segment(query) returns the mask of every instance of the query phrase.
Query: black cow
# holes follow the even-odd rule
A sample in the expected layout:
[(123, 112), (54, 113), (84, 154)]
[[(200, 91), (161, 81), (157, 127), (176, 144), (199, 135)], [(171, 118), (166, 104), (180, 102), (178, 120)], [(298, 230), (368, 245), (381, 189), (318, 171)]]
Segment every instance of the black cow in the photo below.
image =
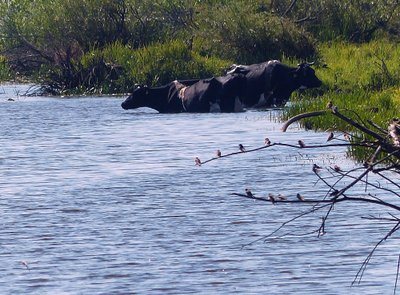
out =
[(190, 83), (186, 81), (174, 81), (164, 86), (152, 88), (146, 87), (137, 87), (133, 92), (121, 105), (123, 109), (130, 109), (142, 107), (148, 107), (156, 110), (161, 113), (198, 112), (226, 112), (243, 111), (242, 106), (239, 100), (240, 93), (238, 89), (241, 89), (241, 85), (244, 85), (245, 79), (244, 75), (228, 75), (230, 76), (199, 80), (195, 83), (196, 80), (190, 80)]
[(311, 64), (305, 63), (301, 64), (296, 68), (285, 65), (275, 60), (258, 64), (246, 65), (233, 65), (227, 74), (243, 73), (246, 77), (246, 88), (245, 93), (242, 99), (243, 104), (248, 107), (261, 107), (282, 106), (288, 101), (293, 91), (302, 88), (313, 88), (321, 86), (322, 82), (316, 77), (315, 72), (310, 66)]

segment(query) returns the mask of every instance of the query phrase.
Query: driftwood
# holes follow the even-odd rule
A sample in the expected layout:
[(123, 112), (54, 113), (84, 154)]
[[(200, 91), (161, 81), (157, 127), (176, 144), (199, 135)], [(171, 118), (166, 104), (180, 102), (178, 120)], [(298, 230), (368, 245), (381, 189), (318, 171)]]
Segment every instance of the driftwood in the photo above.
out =
[[(198, 159), (197, 165), (203, 165), (221, 158), (235, 156), (244, 153), (255, 152), (275, 146), (284, 146), (299, 149), (315, 149), (336, 146), (358, 147), (367, 151), (367, 155), (360, 167), (356, 167), (348, 171), (344, 171), (338, 166), (324, 168), (314, 164), (312, 170), (319, 181), (326, 185), (327, 189), (326, 195), (316, 199), (305, 198), (299, 192), (295, 198), (289, 199), (280, 195), (270, 195), (266, 197), (257, 197), (247, 189), (245, 193), (234, 193), (235, 196), (276, 204), (311, 204), (312, 208), (285, 222), (273, 232), (244, 246), (250, 245), (260, 241), (265, 241), (292, 222), (317, 211), (325, 211), (320, 226), (310, 233), (319, 236), (325, 234), (326, 221), (330, 218), (330, 213), (336, 204), (348, 202), (367, 203), (390, 210), (386, 217), (368, 216), (364, 218), (374, 221), (378, 220), (392, 223), (392, 227), (388, 231), (370, 251), (353, 280), (352, 284), (360, 284), (370, 260), (378, 247), (400, 229), (400, 218), (394, 214), (400, 214), (400, 206), (393, 202), (393, 197), (400, 197), (400, 185), (396, 178), (400, 175), (400, 120), (392, 119), (388, 127), (384, 128), (368, 120), (364, 122), (358, 117), (358, 121), (343, 114), (330, 102), (325, 110), (300, 114), (289, 119), (281, 129), (285, 133), (292, 124), (306, 118), (318, 116), (332, 115), (345, 122), (356, 131), (352, 134), (344, 132), (345, 140), (335, 137), (333, 133), (329, 135), (326, 144), (318, 145), (306, 145), (300, 139), (297, 145), (282, 143), (273, 143), (266, 137), (265, 145), (260, 147), (249, 150), (242, 149), (238, 151), (223, 155), (218, 151), (217, 156), (202, 162)], [(368, 188), (373, 188), (377, 191), (382, 193), (382, 197), (375, 194), (367, 194), (363, 196), (351, 195), (350, 189), (357, 184), (361, 184)], [(369, 174), (391, 185), (384, 188), (369, 180)], [(395, 295), (400, 268), (400, 256), (399, 256), (394, 293)], [(328, 172), (329, 176), (324, 176), (323, 171)]]

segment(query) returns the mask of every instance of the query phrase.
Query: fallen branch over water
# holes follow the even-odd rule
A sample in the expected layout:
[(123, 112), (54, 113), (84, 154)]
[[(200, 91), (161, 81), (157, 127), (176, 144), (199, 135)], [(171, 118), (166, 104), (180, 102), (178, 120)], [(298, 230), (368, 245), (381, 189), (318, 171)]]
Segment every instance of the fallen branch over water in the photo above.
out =
[[(265, 242), (285, 227), (289, 226), (292, 222), (312, 213), (325, 210), (319, 227), (305, 235), (315, 234), (319, 237), (326, 233), (326, 221), (331, 218), (331, 213), (335, 205), (349, 203), (365, 203), (387, 209), (389, 217), (383, 219), (393, 225), (390, 229), (374, 246), (363, 262), (352, 283), (357, 284), (361, 283), (365, 270), (377, 248), (396, 233), (400, 228), (400, 218), (395, 215), (400, 215), (400, 205), (392, 200), (400, 198), (398, 178), (400, 174), (400, 120), (392, 119), (388, 127), (384, 128), (370, 121), (363, 122), (357, 114), (355, 119), (345, 115), (335, 106), (331, 102), (325, 110), (300, 114), (289, 119), (281, 129), (285, 133), (292, 124), (306, 118), (321, 116), (332, 115), (345, 122), (356, 131), (352, 134), (344, 132), (345, 139), (335, 137), (333, 133), (329, 133), (326, 144), (314, 145), (309, 145), (299, 139), (297, 144), (279, 143), (273, 143), (266, 137), (264, 146), (246, 150), (241, 143), (239, 151), (224, 154), (219, 150), (217, 156), (202, 162), (198, 159), (198, 165), (202, 165), (224, 158), (273, 148), (285, 147), (297, 149), (318, 149), (330, 147), (344, 147), (364, 149), (367, 155), (361, 165), (352, 169), (345, 171), (336, 165), (327, 169), (314, 164), (312, 169), (318, 180), (326, 186), (327, 190), (324, 196), (310, 198), (299, 193), (295, 196), (286, 196), (270, 194), (260, 197), (247, 189), (244, 194), (238, 192), (231, 195), (278, 205), (304, 204), (312, 207), (281, 224), (276, 230), (262, 237), (243, 246), (247, 246), (263, 240)], [(355, 193), (350, 190), (358, 185), (364, 185), (366, 194)], [(394, 293), (396, 292), (400, 266), (400, 257), (396, 267), (397, 271)], [(375, 182), (370, 181), (370, 175), (374, 178)], [(376, 193), (368, 193), (372, 188)], [(368, 217), (375, 221), (378, 217)], [(382, 187), (380, 182), (388, 184)]]

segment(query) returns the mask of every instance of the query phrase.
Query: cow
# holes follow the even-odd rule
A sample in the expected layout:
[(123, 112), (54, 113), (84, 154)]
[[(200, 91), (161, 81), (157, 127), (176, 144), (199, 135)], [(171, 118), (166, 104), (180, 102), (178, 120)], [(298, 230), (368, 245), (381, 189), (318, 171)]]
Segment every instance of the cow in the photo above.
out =
[(184, 81), (175, 81), (160, 87), (151, 88), (146, 86), (139, 86), (133, 92), (121, 105), (123, 109), (130, 109), (142, 107), (148, 107), (156, 110), (161, 113), (200, 112), (198, 113), (219, 112), (234, 112), (243, 111), (242, 105), (239, 100), (240, 90), (243, 86), (245, 82), (245, 75), (237, 74), (221, 77), (214, 77), (206, 79)]
[(246, 76), (246, 85), (245, 93), (241, 99), (243, 104), (247, 107), (262, 107), (283, 106), (289, 99), (292, 93), (297, 89), (314, 88), (321, 86), (322, 82), (317, 77), (314, 70), (309, 63), (304, 63), (300, 64), (296, 67), (290, 67), (276, 60), (273, 60), (257, 64), (247, 65), (232, 65), (230, 71), (226, 72), (229, 75), (240, 73)]

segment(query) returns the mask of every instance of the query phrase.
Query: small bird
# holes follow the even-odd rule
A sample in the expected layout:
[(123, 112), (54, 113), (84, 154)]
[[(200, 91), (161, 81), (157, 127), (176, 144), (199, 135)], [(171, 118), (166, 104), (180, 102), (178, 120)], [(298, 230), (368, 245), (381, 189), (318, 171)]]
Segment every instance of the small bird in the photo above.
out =
[(245, 152), (246, 151), (243, 145), (241, 144), (239, 144), (239, 148), (241, 152)]
[(337, 189), (333, 189), (331, 193), (330, 192), (330, 196), (337, 196), (339, 192)]
[(333, 105), (333, 103), (334, 102), (330, 101), (328, 102), (326, 107), (329, 109), (331, 109)]
[(218, 149), (216, 152), (216, 156), (219, 157), (223, 156), (222, 155), (221, 151)]
[(316, 164), (313, 164), (313, 166), (312, 170), (314, 173), (318, 173), (322, 168), (322, 167)]
[(200, 164), (202, 164), (200, 159), (197, 157), (195, 159), (195, 165), (200, 166), (202, 165)]
[(268, 199), (273, 203), (271, 204), (275, 204), (275, 200), (276, 201), (274, 196), (270, 193), (268, 196)]
[(333, 132), (331, 132), (328, 137), (327, 142), (331, 141), (334, 137), (334, 136)]
[(282, 201), (286, 201), (287, 199), (287, 197), (283, 195), (279, 194), (278, 197), (279, 200)]
[(249, 191), (251, 190), (246, 188), (245, 190), (247, 197), (254, 198), (255, 197), (251, 191)]
[(266, 146), (269, 146), (271, 143), (270, 139), (267, 137), (266, 137), (264, 142)]
[(341, 172), (342, 171), (340, 167), (338, 165), (334, 165), (334, 170), (337, 172)]
[(301, 195), (298, 193), (297, 194), (297, 199), (301, 201), (305, 201), (305, 198)]
[(302, 140), (298, 140), (298, 143), (301, 148), (304, 148), (305, 146), (304, 142)]

